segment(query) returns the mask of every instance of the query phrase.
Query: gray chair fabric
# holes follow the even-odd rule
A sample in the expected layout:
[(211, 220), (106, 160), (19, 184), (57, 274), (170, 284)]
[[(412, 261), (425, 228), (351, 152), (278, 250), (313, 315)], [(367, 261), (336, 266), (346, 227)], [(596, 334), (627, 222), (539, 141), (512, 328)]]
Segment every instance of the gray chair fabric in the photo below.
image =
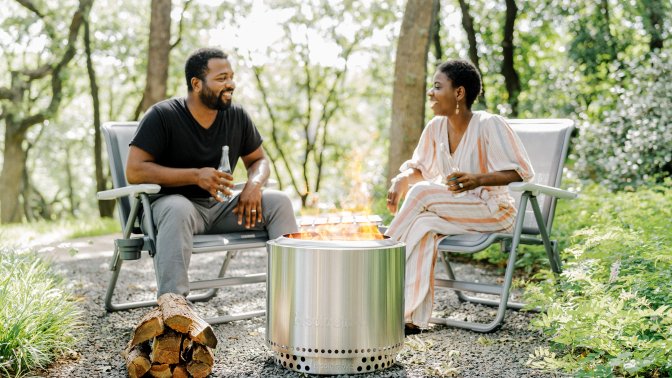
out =
[[(138, 122), (110, 122), (103, 125), (102, 130), (106, 144), (113, 185), (114, 189), (96, 193), (99, 199), (116, 200), (118, 213), (123, 232), (123, 238), (115, 241), (115, 248), (110, 268), (112, 272), (105, 298), (105, 307), (109, 312), (156, 305), (156, 300), (117, 303), (113, 302), (115, 288), (125, 259), (140, 257), (140, 251), (148, 251), (153, 257), (155, 244), (154, 226), (150, 217), (144, 217), (146, 223), (140, 228), (139, 221), (140, 208), (149, 213), (149, 194), (158, 193), (160, 186), (151, 184), (135, 185), (128, 185), (125, 177), (126, 163), (130, 142), (135, 134)], [(199, 294), (190, 295), (188, 299), (192, 301), (201, 301), (211, 299), (219, 288), (236, 285), (266, 282), (265, 273), (234, 277), (225, 276), (228, 265), (237, 252), (242, 250), (264, 248), (268, 239), (267, 233), (258, 231), (245, 232), (213, 235), (195, 235), (193, 243), (193, 254), (225, 251), (224, 259), (217, 278), (190, 282), (190, 290), (208, 290)], [(224, 316), (205, 320), (213, 324), (265, 315), (264, 310)], [(148, 230), (147, 234), (141, 230)]]
[[(529, 119), (508, 121), (525, 146), (535, 172), (534, 184), (514, 183), (509, 185), (509, 189), (517, 201), (519, 209), (513, 233), (453, 235), (443, 238), (438, 247), (439, 254), (444, 263), (448, 278), (435, 278), (435, 286), (455, 290), (460, 300), (489, 305), (498, 307), (497, 316), (489, 323), (479, 323), (446, 318), (432, 318), (430, 322), (469, 329), (480, 332), (491, 332), (501, 327), (507, 308), (520, 309), (524, 304), (509, 301), (510, 292), (518, 244), (544, 245), (550, 265), (554, 273), (560, 273), (561, 268), (556, 240), (550, 240), (550, 236), (557, 198), (572, 199), (577, 195), (559, 188), (573, 126), (573, 121), (566, 119)], [(502, 285), (457, 280), (450, 264), (450, 253), (473, 253), (482, 251), (498, 241), (509, 254)], [(465, 295), (464, 291), (496, 295), (499, 299), (490, 299)]]

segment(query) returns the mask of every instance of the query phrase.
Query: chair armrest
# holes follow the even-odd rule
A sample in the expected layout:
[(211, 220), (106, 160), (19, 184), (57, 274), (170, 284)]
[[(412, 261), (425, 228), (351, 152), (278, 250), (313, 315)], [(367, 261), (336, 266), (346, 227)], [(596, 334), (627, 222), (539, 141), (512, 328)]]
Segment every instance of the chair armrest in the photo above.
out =
[(535, 196), (541, 194), (549, 195), (557, 198), (566, 199), (574, 199), (578, 197), (578, 194), (561, 189), (553, 187), (538, 184), (522, 182), (515, 182), (508, 185), (509, 189), (513, 191), (521, 192), (528, 191), (532, 192)]
[(154, 184), (139, 184), (137, 185), (131, 185), (123, 187), (97, 192), (96, 197), (100, 200), (111, 200), (126, 196), (136, 196), (141, 193), (154, 194), (158, 193), (161, 189), (160, 185)]

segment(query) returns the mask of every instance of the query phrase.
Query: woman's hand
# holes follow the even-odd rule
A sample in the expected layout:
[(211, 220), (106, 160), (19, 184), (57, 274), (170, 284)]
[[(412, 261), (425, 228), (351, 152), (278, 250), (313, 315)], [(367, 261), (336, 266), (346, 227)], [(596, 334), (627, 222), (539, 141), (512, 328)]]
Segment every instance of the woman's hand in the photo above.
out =
[(408, 175), (401, 175), (401, 174), (392, 179), (391, 185), (388, 191), (387, 200), (387, 208), (392, 214), (396, 214), (399, 202), (406, 194), (409, 188), (410, 180)]
[(480, 175), (463, 172), (454, 172), (448, 176), (446, 180), (448, 189), (456, 193), (460, 193), (475, 189), (481, 186)]

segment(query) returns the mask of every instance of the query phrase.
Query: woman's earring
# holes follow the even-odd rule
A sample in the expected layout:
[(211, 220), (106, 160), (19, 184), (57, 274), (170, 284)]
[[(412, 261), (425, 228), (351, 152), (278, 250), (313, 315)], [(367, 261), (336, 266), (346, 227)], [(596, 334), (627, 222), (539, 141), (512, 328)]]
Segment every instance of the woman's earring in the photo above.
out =
[(459, 114), (459, 103), (457, 103), (455, 114)]

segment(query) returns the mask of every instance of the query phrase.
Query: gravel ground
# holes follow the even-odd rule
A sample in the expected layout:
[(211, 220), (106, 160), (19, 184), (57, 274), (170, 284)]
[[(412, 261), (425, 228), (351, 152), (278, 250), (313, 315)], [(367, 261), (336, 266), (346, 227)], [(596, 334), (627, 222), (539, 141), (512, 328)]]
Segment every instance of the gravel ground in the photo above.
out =
[[(85, 377), (126, 377), (125, 365), (120, 353), (128, 341), (132, 330), (147, 309), (139, 309), (111, 313), (105, 312), (103, 299), (110, 273), (108, 268), (115, 235), (55, 243), (41, 249), (41, 254), (53, 260), (57, 270), (68, 279), (70, 288), (80, 300), (85, 316), (80, 340), (74, 351), (37, 376), (70, 378)], [(534, 349), (547, 344), (542, 335), (529, 329), (529, 322), (533, 314), (508, 310), (505, 325), (496, 333), (484, 334), (442, 326), (436, 326), (418, 335), (406, 337), (405, 345), (398, 355), (396, 364), (386, 370), (357, 376), (362, 378), (379, 377), (554, 377), (558, 375), (527, 368), (525, 363)], [(265, 317), (212, 326), (220, 343), (215, 352), (215, 365), (211, 377), (306, 377), (275, 365), (271, 350), (265, 344)], [(209, 301), (194, 305), (204, 318), (228, 313), (260, 309), (265, 301), (265, 285), (255, 284), (239, 289), (226, 288)], [(153, 299), (156, 289), (151, 259), (144, 256), (142, 260), (126, 262), (118, 286), (117, 299)], [(461, 319), (486, 319), (494, 314), (494, 308), (460, 303), (455, 295), (447, 290), (436, 289), (436, 311)], [(232, 261), (230, 269), (235, 273), (251, 273), (265, 268), (265, 250), (241, 253)], [(199, 274), (203, 277), (211, 277), (216, 273), (212, 267), (221, 262), (222, 254), (207, 254), (192, 259), (192, 275)], [(455, 274), (486, 277), (488, 272), (458, 264)]]

